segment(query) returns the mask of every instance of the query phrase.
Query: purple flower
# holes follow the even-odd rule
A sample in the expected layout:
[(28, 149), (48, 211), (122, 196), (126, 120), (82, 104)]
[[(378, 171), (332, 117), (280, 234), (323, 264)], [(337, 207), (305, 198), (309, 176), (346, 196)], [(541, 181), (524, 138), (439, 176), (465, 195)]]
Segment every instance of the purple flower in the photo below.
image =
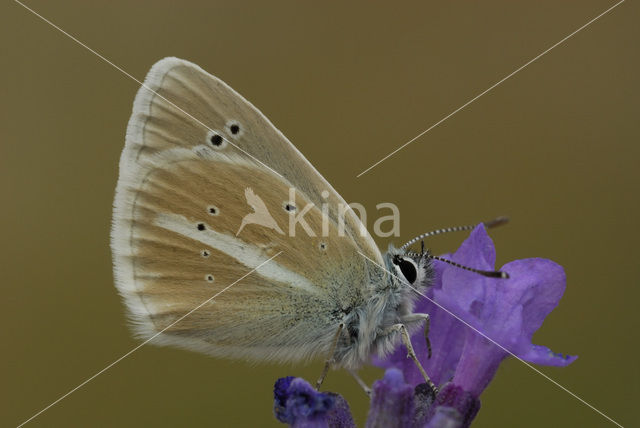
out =
[[(434, 396), (402, 345), (386, 359), (373, 358), (374, 364), (387, 368), (384, 378), (374, 383), (367, 428), (388, 427), (467, 428), (481, 407), (479, 397), (494, 376), (502, 360), (511, 353), (528, 362), (556, 366), (566, 366), (578, 358), (554, 353), (546, 347), (532, 344), (532, 336), (541, 326), (545, 318), (557, 305), (565, 289), (565, 275), (561, 266), (549, 260), (536, 258), (515, 261), (507, 264), (501, 269), (510, 275), (510, 279), (495, 279), (485, 277), (436, 261), (434, 284), (416, 305), (415, 312), (431, 314), (430, 338), (433, 351), (432, 357), (428, 358), (423, 332), (416, 332), (412, 338), (414, 349), (427, 372), (440, 388), (438, 395)], [(332, 426), (354, 426), (347, 403), (339, 395), (317, 392), (303, 379), (283, 378), (276, 383), (274, 412), (280, 421), (301, 427)], [(454, 254), (446, 256), (457, 263), (484, 270), (494, 270), (495, 249), (483, 226), (479, 225)]]
[(296, 428), (320, 428), (324, 427), (347, 428), (355, 427), (348, 404), (341, 395), (330, 393), (322, 393), (314, 389), (306, 380), (289, 376), (277, 380), (274, 387), (274, 414), (278, 420)]
[[(278, 420), (297, 428), (345, 428), (356, 427), (347, 402), (339, 395), (332, 393), (323, 393), (316, 391), (305, 379), (290, 377), (277, 379), (274, 389), (274, 412)], [(372, 387), (371, 404), (365, 428), (407, 428), (424, 426), (429, 413), (429, 409), (435, 398), (431, 389), (427, 384), (421, 384), (416, 387), (407, 383), (400, 370), (392, 368), (387, 370), (383, 378), (375, 382)]]
[[(532, 363), (556, 366), (566, 366), (578, 357), (558, 355), (545, 347), (531, 344), (532, 334), (539, 329), (544, 319), (557, 305), (565, 289), (565, 275), (562, 267), (550, 260), (534, 258), (510, 262), (501, 269), (510, 275), (510, 279), (498, 279), (488, 278), (439, 262), (435, 266), (436, 275), (434, 283), (426, 295), (438, 304), (423, 298), (417, 302), (415, 311), (431, 314), (431, 329), (429, 335), (434, 352), (431, 358), (427, 358), (426, 344), (421, 331), (413, 335), (412, 341), (417, 354), (427, 372), (438, 386), (450, 382), (455, 387), (477, 399), (495, 374), (501, 361), (510, 354), (505, 349), (522, 359)], [(495, 262), (495, 249), (483, 226), (479, 225), (449, 259), (461, 264), (484, 270), (493, 270)], [(401, 369), (409, 383), (415, 385), (424, 381), (413, 363), (406, 358), (406, 350), (401, 346), (385, 360), (374, 359), (374, 364), (384, 367), (395, 367)], [(439, 404), (438, 399), (431, 414)], [(465, 324), (455, 317), (464, 320)], [(489, 337), (494, 343), (482, 335)]]
[(414, 387), (405, 382), (402, 372), (397, 369), (388, 369), (385, 374), (384, 377), (373, 384), (371, 403), (366, 426), (368, 428), (398, 428), (411, 427), (413, 422), (414, 408)]
[(480, 408), (480, 400), (471, 393), (452, 383), (447, 383), (439, 392), (434, 404), (429, 408), (429, 412), (426, 419), (429, 422), (425, 425), (419, 425), (427, 428), (440, 428), (444, 427), (451, 428), (464, 428), (468, 427)]

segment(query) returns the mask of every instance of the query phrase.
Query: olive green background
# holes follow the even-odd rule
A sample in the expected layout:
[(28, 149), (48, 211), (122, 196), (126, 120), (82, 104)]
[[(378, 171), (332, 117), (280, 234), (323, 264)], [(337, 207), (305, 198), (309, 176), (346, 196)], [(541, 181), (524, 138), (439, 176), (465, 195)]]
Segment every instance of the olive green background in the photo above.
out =
[[(513, 259), (537, 256), (552, 259), (564, 265), (569, 279), (565, 296), (533, 341), (581, 357), (569, 368), (538, 367), (546, 374), (623, 425), (637, 423), (638, 380), (639, 216), (639, 51), (638, 3), (627, 1), (360, 178), (355, 175), (613, 5), (614, 1), (462, 2), (240, 2), (224, 1), (174, 2), (27, 1), (28, 5), (140, 80), (157, 59), (173, 55), (194, 61), (232, 86), (262, 110), (348, 201), (362, 202), (375, 219), (377, 202), (395, 202), (401, 209), (401, 241), (432, 228), (471, 223), (505, 213), (512, 223), (493, 232), (500, 264)], [(0, 426), (16, 426), (139, 344), (127, 329), (123, 306), (113, 286), (109, 242), (111, 207), (125, 130), (138, 84), (10, 0), (0, 7), (2, 79), (0, 173), (1, 291)], [(33, 420), (32, 426), (278, 426), (271, 414), (273, 381), (282, 375), (300, 375), (314, 381), (321, 369), (321, 361), (305, 366), (250, 365), (147, 344)], [(484, 395), (476, 426), (612, 426), (606, 419), (516, 360), (507, 360)], [(348, 398), (358, 423), (363, 424), (369, 402), (346, 372), (331, 372), (325, 387)], [(454, 234), (428, 241), (437, 254), (454, 249), (466, 235)], [(371, 367), (362, 373), (370, 382), (382, 371)], [(384, 249), (390, 240), (375, 238)]]

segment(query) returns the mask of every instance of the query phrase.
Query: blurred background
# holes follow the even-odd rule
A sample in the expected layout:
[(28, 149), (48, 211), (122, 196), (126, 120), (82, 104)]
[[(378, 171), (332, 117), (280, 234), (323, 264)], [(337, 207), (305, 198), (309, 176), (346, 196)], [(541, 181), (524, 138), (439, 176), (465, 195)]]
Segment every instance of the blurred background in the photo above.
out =
[[(614, 4), (610, 1), (539, 2), (324, 2), (320, 4), (292, 1), (103, 2), (28, 0), (26, 4), (140, 80), (160, 57), (175, 56), (191, 60), (227, 82), (264, 112), (348, 201), (358, 201), (372, 213), (379, 202), (395, 202), (401, 210), (401, 242), (433, 228), (476, 222), (506, 213), (513, 222), (492, 232), (500, 265), (510, 260), (534, 256), (554, 259), (566, 268), (568, 279), (566, 294), (533, 341), (581, 357), (567, 369), (539, 367), (545, 373), (623, 425), (636, 421), (639, 394), (637, 301), (640, 296), (638, 238), (640, 159), (638, 116), (639, 4), (627, 1), (360, 178), (356, 175)], [(2, 77), (0, 168), (0, 259), (1, 285), (0, 426), (19, 424), (137, 345), (126, 325), (124, 307), (113, 285), (109, 236), (112, 202), (125, 130), (138, 84), (13, 2), (3, 2), (0, 14)], [(277, 377), (293, 374), (315, 380), (321, 369), (321, 361), (305, 366), (251, 365), (148, 344), (33, 420), (32, 426), (279, 426), (272, 415), (272, 386)], [(484, 395), (476, 426), (612, 426), (607, 420), (516, 360), (507, 360)], [(324, 386), (346, 396), (360, 425), (365, 421), (368, 399), (345, 372), (331, 372)], [(428, 241), (436, 254), (455, 249), (466, 235), (454, 234)], [(369, 383), (382, 374), (371, 367), (362, 373)], [(390, 242), (379, 238), (381, 249)]]

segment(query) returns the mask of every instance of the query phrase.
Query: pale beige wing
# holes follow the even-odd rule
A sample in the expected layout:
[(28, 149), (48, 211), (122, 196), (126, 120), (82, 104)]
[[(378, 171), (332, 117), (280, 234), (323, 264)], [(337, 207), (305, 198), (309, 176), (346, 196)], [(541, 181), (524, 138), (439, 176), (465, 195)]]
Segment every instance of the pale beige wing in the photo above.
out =
[[(383, 278), (359, 252), (381, 264), (382, 258), (368, 233), (362, 236), (360, 220), (350, 211), (345, 212), (343, 232), (340, 223), (340, 205), (346, 203), (316, 170), (262, 114), (228, 86), (192, 63), (169, 57), (154, 65), (137, 95), (120, 164), (120, 175), (116, 191), (112, 237), (116, 284), (127, 305), (137, 332), (145, 338), (163, 332), (153, 341), (190, 348), (215, 355), (256, 359), (296, 360), (327, 351), (336, 327), (346, 312), (359, 305)], [(309, 204), (314, 205), (303, 217), (317, 236), (312, 238), (298, 225), (295, 236), (289, 235), (289, 219)], [(265, 203), (266, 210), (253, 211), (245, 193), (248, 188)], [(182, 316), (231, 284), (230, 288), (186, 318)], [(236, 283), (235, 282), (274, 255), (278, 256)], [(289, 188), (296, 188), (296, 201), (289, 200)], [(328, 217), (323, 223), (322, 205)]]

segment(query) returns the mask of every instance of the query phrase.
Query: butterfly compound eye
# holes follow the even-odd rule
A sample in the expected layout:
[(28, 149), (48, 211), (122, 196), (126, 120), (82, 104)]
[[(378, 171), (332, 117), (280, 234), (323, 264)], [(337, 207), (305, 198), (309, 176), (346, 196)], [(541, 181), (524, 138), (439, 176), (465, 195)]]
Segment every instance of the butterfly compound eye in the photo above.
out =
[(409, 283), (412, 284), (416, 281), (417, 277), (417, 270), (415, 264), (412, 262), (403, 258), (396, 256), (393, 261), (394, 264), (398, 266), (402, 274)]

